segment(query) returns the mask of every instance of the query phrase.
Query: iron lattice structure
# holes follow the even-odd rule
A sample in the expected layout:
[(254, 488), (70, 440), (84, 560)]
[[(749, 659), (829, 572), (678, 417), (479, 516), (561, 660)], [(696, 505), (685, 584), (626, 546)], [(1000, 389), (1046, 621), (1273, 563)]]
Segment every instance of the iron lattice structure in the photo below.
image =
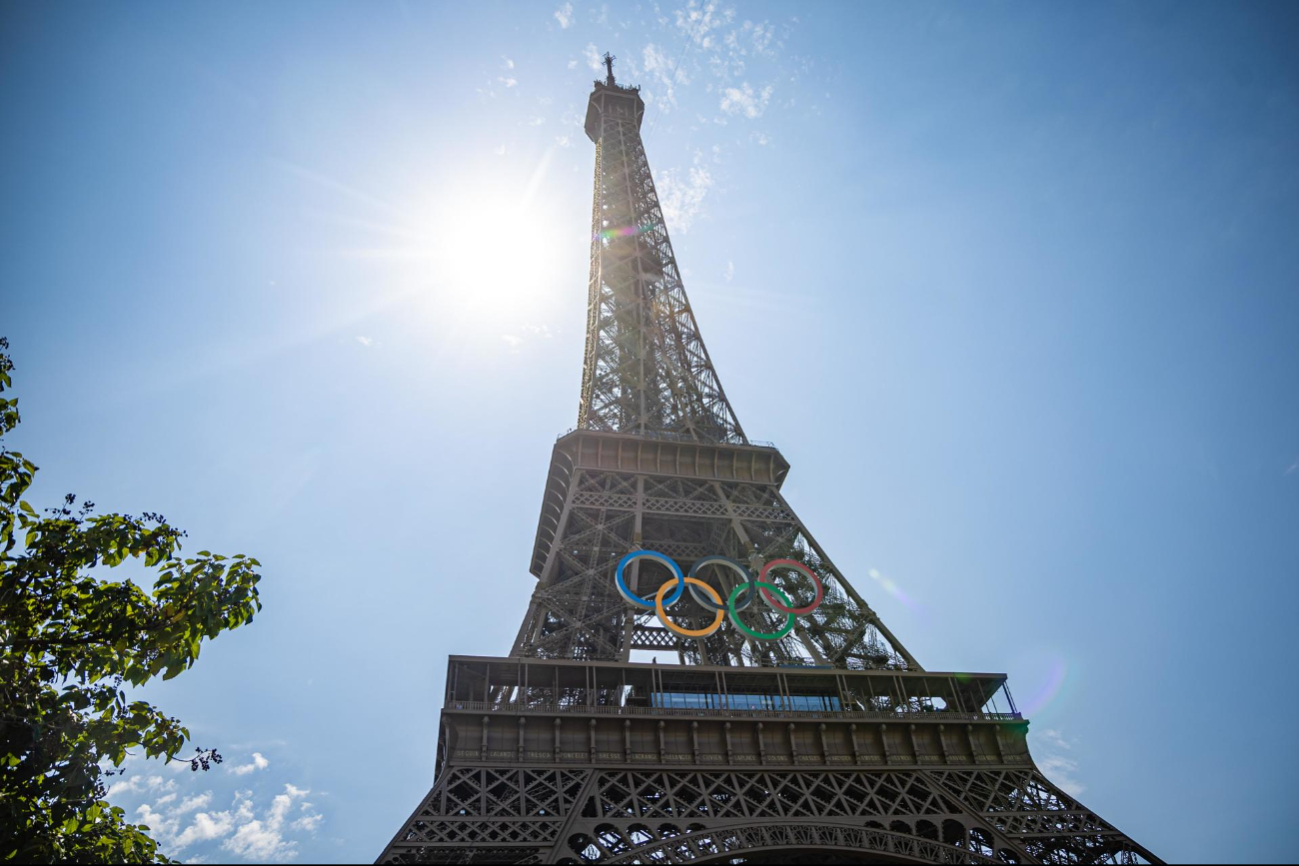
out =
[[(608, 77), (594, 83), (584, 128), (596, 147), (587, 337), (578, 426), (555, 443), (530, 570), (539, 579), (509, 658), (451, 657), (432, 789), (381, 854), (381, 863), (642, 863), (729, 862), (1127, 863), (1160, 861), (1047, 780), (1028, 754), (1027, 729), (1000, 674), (926, 672), (849, 583), (780, 494), (789, 465), (773, 445), (749, 441), (721, 387), (684, 290), (640, 135), (644, 106), (637, 88), (617, 85), (608, 54)], [(685, 569), (714, 554), (758, 566), (776, 559), (794, 560), (809, 571), (782, 573), (781, 586), (801, 600), (823, 585), (823, 602), (780, 639), (762, 641), (729, 626), (702, 638), (675, 633), (624, 600), (614, 584), (619, 561), (634, 550), (657, 550)], [(630, 591), (650, 598), (668, 575), (662, 566), (641, 559), (625, 569)], [(671, 614), (682, 630), (704, 630), (714, 615), (686, 594)], [(704, 568), (697, 576), (726, 599), (739, 578), (722, 568)], [(762, 633), (779, 628), (780, 614), (753, 610), (744, 615)], [(650, 665), (630, 661), (636, 649), (657, 654)]]

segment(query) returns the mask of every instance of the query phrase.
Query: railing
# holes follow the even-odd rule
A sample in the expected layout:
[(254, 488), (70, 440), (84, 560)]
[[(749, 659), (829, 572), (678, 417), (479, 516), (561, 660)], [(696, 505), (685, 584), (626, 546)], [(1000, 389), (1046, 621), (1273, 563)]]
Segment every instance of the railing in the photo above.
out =
[(598, 433), (611, 433), (635, 436), (642, 438), (655, 439), (693, 443), (704, 445), (743, 445), (769, 448), (778, 450), (774, 442), (762, 440), (749, 439), (743, 442), (713, 441), (701, 439), (688, 434), (671, 431), (605, 431), (575, 426), (557, 435), (557, 441), (579, 430), (585, 430)]
[(618, 90), (638, 93), (641, 89), (639, 85), (623, 85), (615, 83), (611, 84), (606, 80), (596, 79), (593, 82), (596, 87), (603, 87)]
[(851, 666), (846, 667), (820, 662), (808, 657), (792, 657), (774, 660), (763, 657), (748, 660), (746, 666), (766, 668), (795, 668), (825, 670), (837, 672), (884, 671), (907, 671), (908, 667), (903, 659), (899, 656), (894, 655), (883, 658), (879, 667)]
[(666, 716), (701, 718), (757, 718), (761, 719), (871, 721), (886, 723), (892, 721), (915, 721), (917, 717), (940, 722), (1000, 722), (1021, 720), (1022, 716), (1016, 713), (983, 712), (973, 713), (942, 710), (926, 711), (909, 710), (889, 711), (770, 710), (738, 708), (668, 707), (643, 707), (575, 704), (570, 705), (544, 704), (499, 703), (482, 701), (455, 700), (448, 702), (444, 709), (492, 713), (522, 713), (551, 715)]

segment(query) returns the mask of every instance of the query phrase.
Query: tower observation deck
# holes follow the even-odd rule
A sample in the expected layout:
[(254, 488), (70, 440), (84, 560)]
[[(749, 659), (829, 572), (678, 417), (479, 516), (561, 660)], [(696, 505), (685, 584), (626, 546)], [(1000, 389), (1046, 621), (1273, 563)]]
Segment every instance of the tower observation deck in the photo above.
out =
[(577, 425), (554, 444), (530, 565), (536, 583), (509, 656), (449, 658), (432, 788), (379, 857), (382, 863), (475, 863), (756, 862), (1105, 863), (1159, 862), (1157, 858), (1050, 782), (1029, 756), (1027, 729), (1000, 674), (926, 670), (842, 574), (781, 495), (789, 465), (776, 447), (748, 439), (713, 367), (684, 288), (640, 134), (645, 108), (638, 88), (618, 84), (606, 54), (607, 76), (594, 82), (584, 125), (595, 151), (586, 341)]

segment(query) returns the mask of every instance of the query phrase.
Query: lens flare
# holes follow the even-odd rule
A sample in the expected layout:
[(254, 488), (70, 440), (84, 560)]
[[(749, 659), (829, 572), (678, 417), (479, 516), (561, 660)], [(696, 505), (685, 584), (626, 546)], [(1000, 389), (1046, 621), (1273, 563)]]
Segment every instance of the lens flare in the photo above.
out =
[(618, 228), (607, 229), (597, 232), (593, 239), (601, 239), (610, 240), (621, 237), (632, 237), (650, 231), (655, 227), (651, 224), (647, 224), (640, 226), (629, 226)]
[(1025, 698), (1018, 701), (1020, 712), (1027, 718), (1031, 718), (1037, 715), (1058, 697), (1067, 678), (1067, 666), (1063, 658), (1055, 655), (1050, 661), (1046, 676), (1040, 685)]
[(867, 573), (884, 591), (914, 613), (919, 610), (919, 605), (912, 599), (891, 579), (882, 575), (877, 569), (871, 568)]

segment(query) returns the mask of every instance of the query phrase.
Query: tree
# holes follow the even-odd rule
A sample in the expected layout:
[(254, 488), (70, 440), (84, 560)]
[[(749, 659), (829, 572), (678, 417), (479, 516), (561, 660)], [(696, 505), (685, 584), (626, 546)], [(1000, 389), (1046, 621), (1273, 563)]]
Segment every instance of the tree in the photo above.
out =
[[(251, 621), (259, 609), (257, 560), (241, 555), (227, 557), (204, 551), (184, 560), (178, 556), (185, 533), (170, 525), (161, 514), (94, 514), (94, 505), (70, 495), (58, 506), (40, 513), (22, 498), (38, 468), (21, 454), (4, 448), (3, 437), (20, 422), (16, 399), (6, 398), (13, 368), (7, 340), (0, 338), (0, 757), (0, 859), (23, 861), (164, 862), (146, 826), (127, 823), (122, 809), (105, 802), (105, 779), (120, 773), (129, 749), (176, 761), (190, 737), (184, 725), (145, 701), (128, 701), (123, 685), (139, 686), (158, 676), (168, 680), (195, 665), (203, 641)], [(105, 580), (101, 567), (116, 567), (131, 558), (155, 573), (148, 591), (129, 579)], [(222, 760), (215, 750), (196, 749), (189, 760), (194, 771)]]

